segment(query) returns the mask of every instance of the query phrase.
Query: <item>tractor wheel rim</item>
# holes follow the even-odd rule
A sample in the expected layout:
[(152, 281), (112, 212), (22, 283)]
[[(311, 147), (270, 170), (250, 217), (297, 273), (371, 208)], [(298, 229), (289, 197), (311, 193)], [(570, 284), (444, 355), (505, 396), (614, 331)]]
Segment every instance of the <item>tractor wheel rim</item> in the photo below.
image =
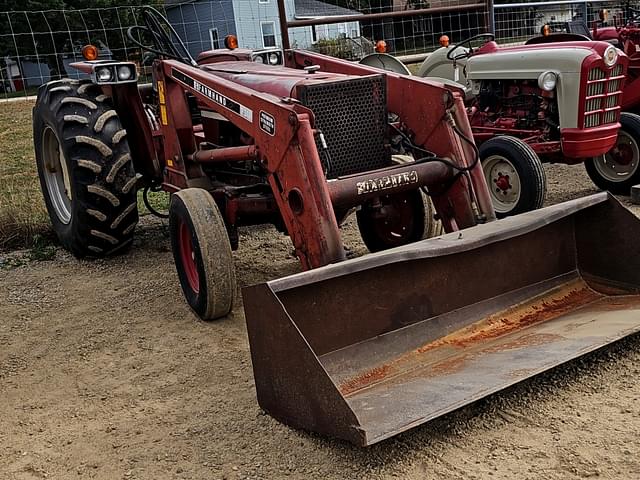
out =
[(72, 213), (72, 198), (73, 198), (68, 169), (66, 160), (60, 147), (60, 143), (55, 133), (51, 127), (46, 127), (43, 136), (42, 144), (43, 160), (43, 174), (49, 198), (54, 211), (59, 221), (64, 224), (70, 224)]
[(520, 199), (521, 193), (521, 185), (520, 178), (512, 162), (500, 155), (495, 155), (489, 157), (482, 162), (483, 170), (491, 196), (492, 202), (495, 210), (499, 213), (507, 213), (514, 209)]
[(186, 222), (181, 221), (178, 231), (178, 241), (179, 245), (181, 262), (190, 288), (197, 294), (199, 291), (199, 274), (195, 259), (196, 254), (195, 253), (191, 232)]
[(413, 207), (408, 194), (396, 194), (383, 197), (380, 199), (383, 204), (382, 210), (377, 218), (375, 218), (375, 228), (377, 236), (381, 239), (388, 245), (402, 245), (412, 236), (412, 232), (414, 228), (413, 211)]
[(634, 138), (626, 132), (619, 131), (616, 144), (612, 150), (601, 156), (594, 158), (594, 165), (599, 174), (608, 181), (615, 182), (621, 182), (625, 181), (637, 171), (640, 160), (640, 148)]

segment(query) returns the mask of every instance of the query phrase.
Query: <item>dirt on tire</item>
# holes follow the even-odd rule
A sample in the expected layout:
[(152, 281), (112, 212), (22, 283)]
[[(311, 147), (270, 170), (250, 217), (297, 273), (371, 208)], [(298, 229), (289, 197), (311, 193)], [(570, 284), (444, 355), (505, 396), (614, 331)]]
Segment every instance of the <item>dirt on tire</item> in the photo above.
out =
[[(167, 224), (144, 216), (131, 252), (108, 260), (79, 260), (59, 249), (53, 261), (33, 261), (0, 272), (0, 479), (80, 478), (117, 479), (251, 479), (300, 478), (308, 479), (431, 478), (462, 479), (508, 478), (517, 479), (640, 478), (640, 336), (632, 337), (387, 441), (365, 449), (288, 428), (263, 413), (257, 406), (241, 302), (226, 319), (208, 323), (198, 321), (182, 299), (170, 249)], [(283, 276), (300, 270), (289, 239), (271, 228), (257, 227), (241, 231), (240, 248), (234, 255), (240, 286)], [(546, 167), (550, 203), (596, 192), (580, 166)], [(365, 253), (352, 216), (344, 230), (350, 256)]]

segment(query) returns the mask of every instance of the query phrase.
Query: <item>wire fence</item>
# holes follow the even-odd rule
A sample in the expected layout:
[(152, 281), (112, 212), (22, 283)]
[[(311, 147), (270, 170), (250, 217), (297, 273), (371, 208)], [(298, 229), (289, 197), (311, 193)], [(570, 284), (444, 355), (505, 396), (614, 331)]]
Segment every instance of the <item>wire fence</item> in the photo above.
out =
[[(281, 47), (285, 44), (280, 27), (280, 18), (285, 18), (289, 25), (288, 36), (291, 47), (309, 49), (351, 60), (356, 60), (373, 51), (377, 41), (384, 40), (390, 53), (397, 55), (428, 52), (438, 47), (441, 35), (447, 35), (453, 43), (482, 32), (494, 32), (500, 44), (515, 44), (539, 34), (543, 25), (549, 25), (552, 30), (565, 30), (567, 22), (581, 22), (588, 27), (602, 8), (608, 9), (610, 20), (622, 21), (624, 13), (619, 2), (586, 0), (578, 1), (503, 1), (495, 4), (489, 0), (202, 0), (187, 2), (180, 0), (164, 0), (156, 6), (168, 19), (193, 56), (207, 50), (224, 47), (224, 38), (232, 33), (237, 36), (240, 47), (254, 49)], [(83, 75), (70, 65), (81, 58), (82, 47), (89, 43), (98, 46), (101, 59), (136, 61), (143, 77), (148, 68), (149, 58), (128, 39), (126, 30), (141, 23), (140, 6), (117, 6), (117, 7), (68, 10), (27, 11), (23, 10), (0, 12), (0, 99), (33, 95), (39, 86), (51, 80), (65, 77), (78, 78)], [(285, 9), (280, 16), (279, 5)]]
[[(536, 1), (526, 2), (496, 3), (493, 7), (494, 26), (493, 31), (500, 44), (519, 44), (534, 36), (541, 34), (543, 27), (547, 26), (551, 32), (564, 32), (568, 30), (589, 36), (594, 21), (600, 21), (599, 12), (604, 9), (608, 11), (608, 22), (611, 26), (615, 21), (624, 22), (624, 10), (620, 1), (566, 1), (544, 2)], [(637, 2), (632, 2), (628, 4), (634, 6)]]

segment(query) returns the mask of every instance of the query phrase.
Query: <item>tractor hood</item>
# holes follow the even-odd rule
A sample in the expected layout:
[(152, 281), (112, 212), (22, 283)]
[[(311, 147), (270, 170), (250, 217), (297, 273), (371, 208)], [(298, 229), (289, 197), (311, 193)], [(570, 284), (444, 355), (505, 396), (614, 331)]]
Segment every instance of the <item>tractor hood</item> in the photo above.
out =
[(563, 79), (567, 75), (579, 77), (584, 60), (593, 55), (602, 56), (607, 45), (599, 42), (581, 42), (580, 44), (558, 43), (501, 48), (493, 50), (482, 48), (474, 55), (468, 59), (466, 72), (468, 80), (496, 79), (537, 79), (542, 72), (550, 70), (560, 74)]
[(345, 80), (353, 78), (361, 78), (335, 73), (295, 69), (279, 66), (273, 66), (247, 61), (231, 61), (205, 65), (200, 67), (207, 72), (262, 93), (272, 94), (278, 97), (288, 97), (297, 98), (297, 88), (302, 85), (321, 82)]

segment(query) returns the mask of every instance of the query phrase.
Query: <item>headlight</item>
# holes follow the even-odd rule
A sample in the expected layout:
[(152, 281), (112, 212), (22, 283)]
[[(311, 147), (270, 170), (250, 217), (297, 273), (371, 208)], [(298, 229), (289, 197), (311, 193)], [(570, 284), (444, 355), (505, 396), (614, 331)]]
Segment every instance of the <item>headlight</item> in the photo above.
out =
[(134, 73), (133, 68), (127, 65), (123, 65), (123, 66), (118, 67), (117, 72), (119, 81), (123, 81), (130, 80), (134, 77)]
[(272, 65), (276, 65), (280, 62), (278, 54), (274, 53), (270, 53), (269, 56), (269, 63)]
[(264, 63), (264, 59), (259, 55), (258, 55), (254, 57), (254, 62), (259, 63)]
[(549, 91), (553, 91), (556, 86), (557, 80), (557, 76), (554, 72), (548, 71), (542, 73), (538, 78), (538, 85), (542, 90)]
[(110, 68), (106, 67), (101, 67), (103, 68), (98, 68), (96, 71), (96, 77), (99, 82), (108, 82), (112, 80), (113, 78), (112, 70)]
[(611, 45), (606, 48), (603, 57), (605, 65), (609, 67), (613, 66), (616, 62), (618, 58), (618, 52), (617, 48)]

